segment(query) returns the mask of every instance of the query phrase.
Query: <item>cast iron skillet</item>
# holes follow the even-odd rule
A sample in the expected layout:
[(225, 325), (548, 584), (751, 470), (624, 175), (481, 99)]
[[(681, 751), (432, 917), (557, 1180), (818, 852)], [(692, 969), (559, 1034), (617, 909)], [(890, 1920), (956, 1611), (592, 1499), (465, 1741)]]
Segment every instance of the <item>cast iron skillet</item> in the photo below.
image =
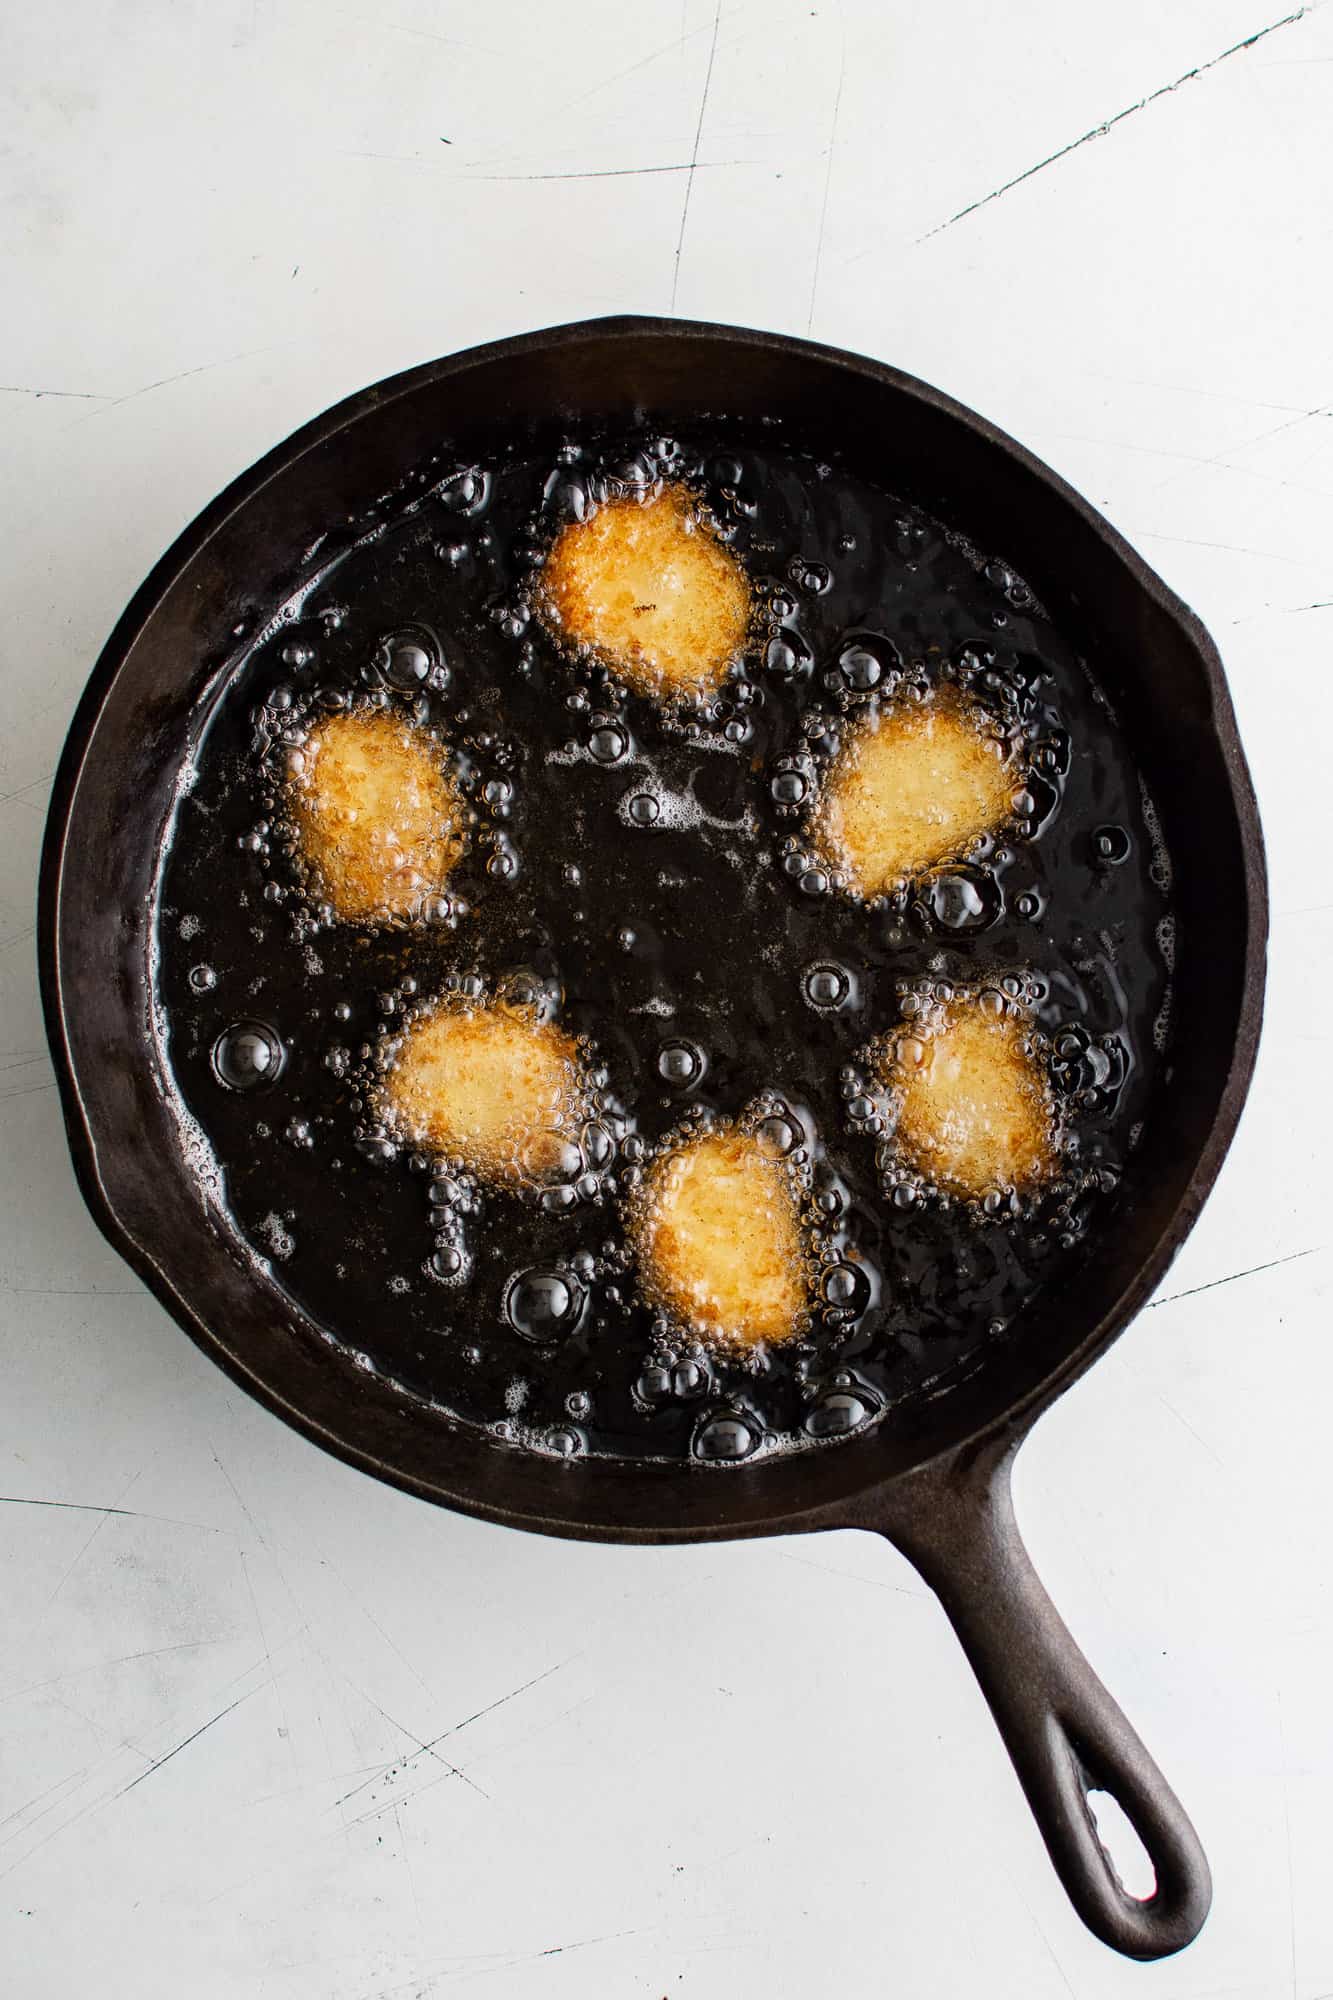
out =
[[(1037, 1415), (1102, 1352), (1153, 1292), (1213, 1184), (1249, 1084), (1261, 1018), (1267, 899), (1260, 827), (1219, 658), (1204, 628), (1092, 508), (1019, 445), (938, 391), (879, 363), (794, 339), (686, 322), (610, 318), (512, 339), (430, 363), (361, 392), (299, 431), (216, 500), (158, 564), (117, 625), (78, 708), (56, 781), (40, 877), (40, 960), (46, 1017), (78, 1181), (97, 1223), (192, 1338), (267, 1407), (344, 1460), (428, 1499), (498, 1522), (564, 1536), (650, 1544), (859, 1526), (888, 1535), (937, 1590), (978, 1675), (1063, 1883), (1086, 1924), (1111, 1947), (1145, 1960), (1175, 1952), (1197, 1935), (1211, 1901), (1208, 1865), (1188, 1820), (1133, 1730), (1088, 1667), (1043, 1590), (1019, 1538), (1010, 1498), (1010, 1460)], [(163, 832), (204, 701), (254, 589), (292, 569), (315, 537), (392, 486), (443, 436), (477, 458), (517, 438), (541, 447), (573, 422), (644, 420), (686, 430), (701, 411), (784, 416), (787, 442), (833, 453), (1004, 554), (1033, 585), (1111, 696), (1158, 805), (1177, 878), (1176, 1035), (1147, 1130), (1123, 1183), (1121, 1212), (1074, 1286), (1054, 1286), (991, 1365), (897, 1430), (885, 1426), (825, 1451), (732, 1468), (585, 1460), (570, 1465), (504, 1448), (344, 1363), (237, 1249), (224, 1214), (188, 1164), (149, 1030), (153, 914)], [(1110, 1791), (1126, 1810), (1156, 1868), (1156, 1892), (1141, 1902), (1124, 1892), (1094, 1831), (1088, 1790)]]

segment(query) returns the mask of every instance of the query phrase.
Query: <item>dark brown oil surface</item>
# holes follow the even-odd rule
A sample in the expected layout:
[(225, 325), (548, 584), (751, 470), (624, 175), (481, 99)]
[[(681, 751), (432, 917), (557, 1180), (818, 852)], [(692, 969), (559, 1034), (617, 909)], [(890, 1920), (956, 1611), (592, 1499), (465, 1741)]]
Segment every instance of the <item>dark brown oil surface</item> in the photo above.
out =
[[(308, 577), (272, 588), (265, 631), (238, 654), (202, 739), (161, 878), (159, 998), (173, 1077), (219, 1164), (235, 1229), (309, 1315), (362, 1364), (518, 1444), (567, 1453), (736, 1457), (808, 1443), (880, 1420), (973, 1367), (988, 1346), (1024, 1339), (1023, 1308), (1039, 1288), (1066, 1280), (1116, 1209), (1116, 1177), (1142, 1117), (1165, 1024), (1170, 938), (1167, 865), (1123, 738), (1088, 672), (1011, 570), (889, 494), (740, 430), (717, 426), (684, 440), (574, 438), (556, 460), (432, 466), (371, 516), (312, 553)], [(379, 1142), (363, 1089), (379, 1039), (406, 1007), (469, 978), (491, 991), (517, 972), (561, 987), (561, 1023), (590, 1041), (605, 1072), (617, 1150), (598, 1187), (559, 1212), (493, 1189), (443, 1215), (436, 1165)], [(734, 1117), (764, 1091), (784, 1099), (809, 1150), (830, 1271), (809, 1337), (749, 1365), (671, 1342), (638, 1299), (619, 1206), (624, 1176), (692, 1106)], [(926, 979), (970, 985), (1034, 976), (1073, 1140), (1061, 1196), (1001, 1220), (895, 1188), (847, 1110), (859, 1050), (898, 1021), (901, 989)], [(952, 669), (1036, 747), (1031, 834), (1006, 835), (966, 868), (946, 870), (899, 906), (865, 907), (829, 890), (774, 779), (817, 764), (895, 661), (930, 680)], [(641, 698), (608, 699), (606, 675), (560, 656), (532, 607), (539, 557), (560, 525), (595, 497), (665, 474), (690, 479), (757, 583), (761, 609), (753, 655), (714, 713), (667, 719)], [(478, 826), (450, 886), (468, 905), (457, 920), (370, 930), (317, 921), (283, 837), (280, 771), (287, 736), (339, 699), (374, 700), (439, 726), (457, 753)], [(228, 1032), (247, 1022), (265, 1031), (276, 1058), (256, 1089), (226, 1083)], [(505, 1306), (514, 1278), (536, 1270), (571, 1310), (543, 1329)], [(685, 1088), (663, 1079), (663, 1047), (684, 1041), (703, 1054), (703, 1074)], [(833, 965), (847, 981), (845, 1005), (812, 1005), (811, 969)]]

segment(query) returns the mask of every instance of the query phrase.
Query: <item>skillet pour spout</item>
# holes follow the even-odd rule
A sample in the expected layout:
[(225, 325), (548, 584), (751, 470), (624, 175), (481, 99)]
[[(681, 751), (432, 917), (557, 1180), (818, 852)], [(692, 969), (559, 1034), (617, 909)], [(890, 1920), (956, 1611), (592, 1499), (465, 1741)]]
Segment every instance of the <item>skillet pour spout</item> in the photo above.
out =
[[(1211, 1896), (1207, 1863), (1182, 1809), (1052, 1609), (1018, 1536), (1008, 1489), (1011, 1456), (1038, 1415), (1107, 1348), (1152, 1294), (1206, 1199), (1229, 1144), (1250, 1082), (1261, 1021), (1267, 909), (1261, 830), (1220, 660), (1203, 626), (1092, 507), (1020, 445), (936, 389), (867, 358), (773, 334), (680, 321), (614, 318), (559, 327), (444, 357), (360, 392), (294, 434), (212, 503), (153, 570), (110, 637), (74, 718), (54, 789), (41, 869), (39, 951), (45, 1014), (75, 1171), (96, 1223), (198, 1346), (268, 1409), (347, 1463), (437, 1504), (531, 1532), (626, 1543), (702, 1541), (860, 1525), (890, 1537), (940, 1595), (991, 1706), (1060, 1877), (1083, 1921), (1111, 1948), (1144, 1960), (1180, 1950), (1202, 1925)], [(312, 544), (398, 488), (437, 442), (480, 465), (514, 448), (554, 451), (573, 426), (685, 432), (703, 410), (755, 428), (779, 423), (795, 447), (875, 481), (1012, 562), (1083, 657), (1118, 718), (1155, 803), (1172, 866), (1176, 942), (1172, 1019), (1188, 1028), (1167, 1043), (1139, 1143), (1127, 1154), (1115, 1218), (1071, 1285), (1050, 1284), (968, 1378), (837, 1444), (734, 1466), (584, 1456), (568, 1462), (511, 1447), (355, 1362), (240, 1239), (221, 1178), (204, 1172), (157, 1035), (157, 913), (172, 818), (234, 661), (237, 625), (255, 630), (257, 585), (297, 574)], [(1120, 1887), (1096, 1833), (1087, 1794), (1100, 1788), (1119, 1799), (1154, 1863), (1156, 1891), (1138, 1902)]]

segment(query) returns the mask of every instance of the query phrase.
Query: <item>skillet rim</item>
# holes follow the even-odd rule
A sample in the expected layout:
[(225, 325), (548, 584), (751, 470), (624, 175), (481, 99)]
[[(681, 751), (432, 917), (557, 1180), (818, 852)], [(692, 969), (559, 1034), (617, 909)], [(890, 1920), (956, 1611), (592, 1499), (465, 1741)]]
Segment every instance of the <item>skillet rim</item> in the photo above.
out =
[[(869, 1499), (925, 1471), (1005, 1441), (1012, 1450), (1033, 1423), (1115, 1340), (1150, 1297), (1200, 1212), (1234, 1135), (1253, 1074), (1263, 1013), (1268, 904), (1263, 841), (1257, 806), (1218, 649), (1201, 621), (1115, 528), (1063, 478), (1007, 433), (944, 392), (884, 362), (798, 337), (717, 323), (615, 314), (507, 336), (417, 365), (356, 391), (307, 422), (235, 478), (175, 539), (136, 590), (105, 643), (75, 709), (52, 788), (39, 871), (38, 962), (43, 1008), (75, 1175), (85, 1202), (102, 1233), (202, 1351), (266, 1408), (343, 1462), (421, 1498), (485, 1520), (570, 1538), (643, 1544), (727, 1539), (853, 1524), (864, 1519)], [(172, 1284), (151, 1250), (121, 1219), (99, 1158), (66, 1026), (66, 992), (61, 969), (61, 891), (72, 818), (103, 708), (119, 673), (165, 596), (229, 520), (298, 460), (393, 401), (470, 370), (585, 341), (647, 338), (723, 343), (825, 363), (917, 402), (990, 446), (1007, 463), (1040, 483), (1095, 536), (1135, 588), (1176, 626), (1202, 670), (1209, 701), (1208, 727), (1218, 742), (1240, 843), (1245, 909), (1242, 977), (1233, 1054), (1185, 1188), (1130, 1278), (1095, 1324), (1034, 1383), (962, 1436), (926, 1447), (912, 1463), (887, 1470), (866, 1457), (867, 1473), (836, 1498), (755, 1509), (747, 1518), (727, 1519), (726, 1494), (754, 1501), (765, 1465), (719, 1469), (716, 1517), (680, 1524), (587, 1518), (517, 1505), (407, 1473), (320, 1422), (245, 1365)], [(594, 1474), (614, 1512), (616, 1494), (668, 1493), (682, 1466), (589, 1460), (561, 1470), (562, 1480)], [(836, 1455), (848, 1465), (856, 1449), (851, 1440)], [(497, 1444), (495, 1456), (512, 1463), (513, 1455)]]

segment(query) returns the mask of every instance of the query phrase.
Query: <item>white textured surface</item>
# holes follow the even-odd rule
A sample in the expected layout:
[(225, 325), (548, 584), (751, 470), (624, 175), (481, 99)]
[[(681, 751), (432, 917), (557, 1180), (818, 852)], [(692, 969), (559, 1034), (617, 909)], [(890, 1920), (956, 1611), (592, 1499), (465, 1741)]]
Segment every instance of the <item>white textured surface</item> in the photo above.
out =
[[(438, 1995), (939, 1996), (1312, 2000), (1333, 1990), (1330, 1462), (1329, 829), (1333, 619), (1333, 5), (1278, 22), (1257, 0), (711, 2), (317, 5), (314, 0), (56, 0), (8, 13), (0, 88), (6, 310), (0, 327), (5, 523), (0, 545), (0, 1132), (3, 1144), (0, 1546), (0, 1986), (17, 2000), (421, 2000)], [(1215, 1866), (1216, 1906), (1200, 1943), (1153, 1972), (1113, 1959), (1069, 1913), (945, 1620), (902, 1560), (867, 1537), (646, 1552), (547, 1543), (442, 1515), (337, 1466), (246, 1402), (185, 1341), (100, 1240), (74, 1192), (41, 1030), (32, 958), (32, 893), (47, 786), (78, 689), (116, 614), (153, 559), (219, 487), (298, 423), (363, 382), (479, 339), (590, 313), (678, 311), (804, 332), (888, 358), (952, 391), (1024, 439), (1099, 504), (1205, 618), (1222, 645), (1266, 820), (1275, 901), (1268, 1027), (1251, 1104), (1213, 1200), (1153, 1308), (1043, 1424), (1019, 1464), (1019, 1508), (1052, 1594), (1191, 1808)]]

